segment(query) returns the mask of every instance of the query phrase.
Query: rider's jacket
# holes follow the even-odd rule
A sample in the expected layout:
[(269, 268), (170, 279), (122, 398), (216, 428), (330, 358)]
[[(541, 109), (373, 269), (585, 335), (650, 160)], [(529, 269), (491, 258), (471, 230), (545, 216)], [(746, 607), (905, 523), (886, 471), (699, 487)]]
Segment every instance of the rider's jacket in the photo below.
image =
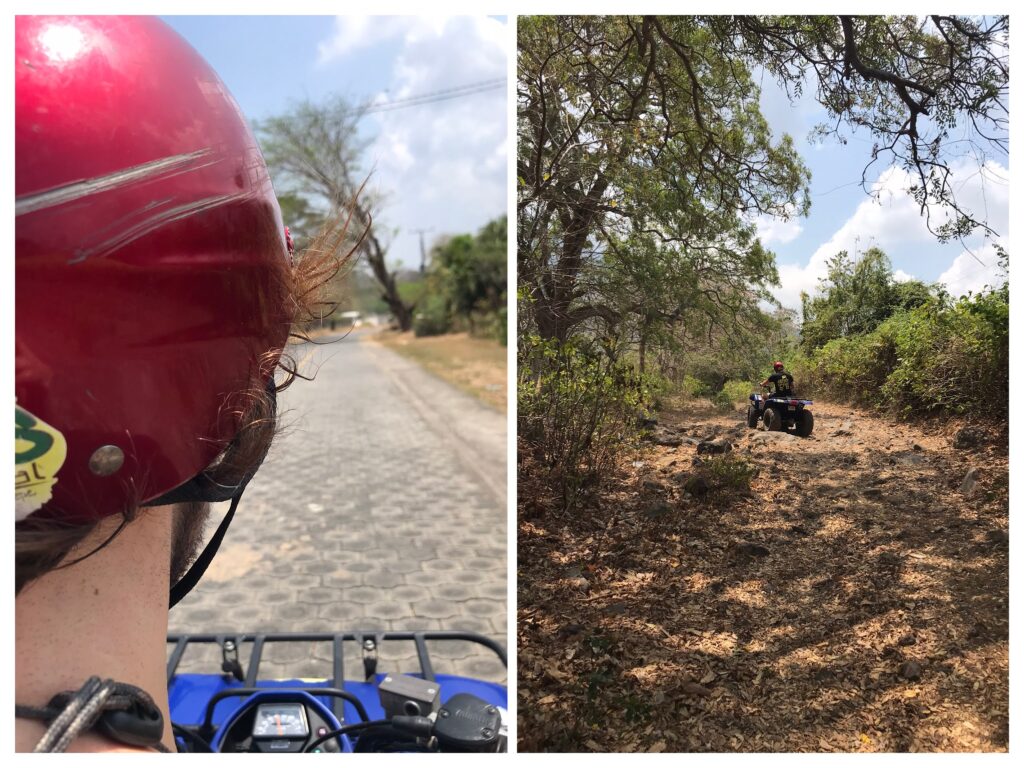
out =
[(768, 378), (769, 382), (775, 386), (775, 395), (791, 395), (793, 388), (793, 377), (786, 371), (771, 374)]

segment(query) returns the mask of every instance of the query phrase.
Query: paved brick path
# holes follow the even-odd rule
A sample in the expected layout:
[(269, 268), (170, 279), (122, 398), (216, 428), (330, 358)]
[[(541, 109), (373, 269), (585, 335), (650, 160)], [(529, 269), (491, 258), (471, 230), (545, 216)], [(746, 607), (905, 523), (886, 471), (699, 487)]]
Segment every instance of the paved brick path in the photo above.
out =
[[(435, 629), (473, 630), (507, 643), (505, 418), (386, 349), (355, 335), (335, 344), (297, 347), (296, 358), (314, 352), (303, 370), (320, 365), (314, 382), (298, 381), (280, 397), (286, 433), (277, 439), (268, 458), (246, 492), (221, 551), (201, 585), (170, 613), (171, 632), (313, 631)], [(478, 652), (469, 643), (431, 645), (436, 669), (504, 681), (505, 671), (490, 652)], [(265, 656), (267, 676), (325, 676), (331, 650), (326, 646), (269, 648)], [(404, 644), (382, 650), (381, 670), (410, 671), (415, 666), (413, 646)], [(188, 669), (212, 662), (215, 654), (188, 653), (185, 660)]]

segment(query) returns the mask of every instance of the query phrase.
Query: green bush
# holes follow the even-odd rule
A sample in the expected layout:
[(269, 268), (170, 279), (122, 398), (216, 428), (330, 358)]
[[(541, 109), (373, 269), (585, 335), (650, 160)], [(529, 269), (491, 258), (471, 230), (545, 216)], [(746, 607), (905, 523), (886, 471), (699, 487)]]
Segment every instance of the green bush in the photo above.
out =
[(843, 402), (853, 402), (907, 415), (940, 412), (959, 414), (974, 413), (999, 418), (1007, 414), (1009, 387), (1008, 289), (1004, 288), (952, 301), (945, 295), (934, 296), (923, 304), (890, 316), (870, 333), (834, 339), (813, 352), (795, 359), (793, 369), (799, 391)]
[(887, 401), (904, 412), (940, 410), (953, 413), (979, 412), (997, 416), (1004, 416), (1008, 407), (1009, 379), (1008, 292), (1004, 289), (978, 295), (947, 305), (936, 301), (910, 312), (892, 328), (899, 363), (885, 382), (882, 393)]
[(584, 343), (547, 341), (532, 334), (520, 340), (518, 374), (518, 434), (522, 447), (530, 452), (552, 488), (558, 492), (565, 510), (574, 507), (585, 488), (613, 468), (620, 451), (637, 439), (639, 426), (658, 384), (635, 373), (631, 366), (615, 361)]
[(711, 392), (711, 388), (704, 382), (689, 374), (685, 374), (679, 386), (682, 392), (691, 398), (707, 397)]
[(749, 490), (751, 480), (757, 473), (757, 468), (747, 460), (730, 453), (709, 458), (703, 463), (700, 474), (706, 479), (711, 490), (731, 490), (744, 491)]
[(723, 391), (720, 391), (713, 394), (710, 399), (713, 405), (720, 411), (730, 411), (735, 409), (735, 405), (727, 393)]
[(450, 325), (450, 317), (447, 305), (444, 299), (435, 295), (427, 295), (421, 299), (418, 309), (413, 321), (413, 329), (415, 336), (420, 337), (441, 335), (448, 332)]
[[(507, 308), (503, 307), (497, 311), (477, 311), (468, 316), (470, 334), (476, 337), (496, 340), (503, 346), (507, 346)], [(457, 316), (454, 321), (457, 326), (461, 318)]]
[(723, 387), (722, 391), (730, 404), (747, 403), (750, 393), (756, 388), (748, 381), (728, 380)]
[(508, 345), (508, 319), (507, 306), (504, 306), (498, 311), (492, 332), (492, 337), (499, 341), (503, 347)]

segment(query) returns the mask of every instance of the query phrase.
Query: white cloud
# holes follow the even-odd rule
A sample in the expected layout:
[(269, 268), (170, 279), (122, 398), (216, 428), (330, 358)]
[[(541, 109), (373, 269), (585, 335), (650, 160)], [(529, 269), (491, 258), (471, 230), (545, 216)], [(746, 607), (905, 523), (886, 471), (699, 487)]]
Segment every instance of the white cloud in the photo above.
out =
[(971, 253), (965, 251), (956, 257), (951, 266), (938, 278), (938, 282), (944, 284), (951, 295), (957, 297), (970, 292), (977, 292), (988, 286), (995, 287), (1002, 284), (1006, 277), (999, 267), (997, 254), (993, 245), (989, 243)]
[[(779, 264), (781, 288), (776, 290), (776, 298), (785, 306), (799, 310), (801, 290), (813, 294), (817, 289), (819, 280), (827, 275), (826, 261), (840, 251), (845, 250), (852, 255), (873, 246), (880, 247), (892, 258), (902, 251), (930, 247), (936, 242), (915, 202), (905, 191), (914, 181), (910, 174), (892, 165), (882, 173), (872, 188), (873, 196), (862, 201), (848, 220), (824, 243), (815, 250), (806, 264)], [(1009, 170), (991, 161), (981, 169), (965, 161), (952, 165), (955, 192), (964, 207), (985, 217), (994, 230), (1004, 236), (1008, 231)], [(933, 212), (933, 228), (945, 221), (943, 212)], [(952, 273), (952, 278), (962, 281), (967, 279), (967, 271)], [(911, 279), (910, 274), (898, 269), (897, 279)], [(968, 254), (960, 254), (953, 265), (965, 257), (980, 267)], [(994, 257), (987, 259), (982, 255), (982, 261), (995, 263)], [(971, 238), (979, 248), (978, 238)], [(970, 266), (963, 261), (964, 270)]]
[[(475, 231), (490, 219), (507, 212), (507, 99), (505, 90), (500, 88), (469, 96), (369, 115), (366, 119), (374, 140), (367, 153), (367, 170), (373, 169), (371, 185), (385, 197), (377, 219), (386, 227), (401, 230), (391, 249), (391, 256), (409, 265), (419, 263), (419, 244), (411, 230), (429, 228), (428, 241), (443, 234)], [(337, 18), (332, 37), (319, 47), (321, 63), (341, 58), (372, 45), (397, 44), (398, 53), (392, 60), (388, 89), (374, 98), (376, 104), (506, 76), (508, 26), (500, 20), (478, 16)]]
[(916, 279), (913, 275), (908, 273), (901, 269), (896, 269), (893, 273), (893, 277), (894, 281), (899, 282), (908, 282)]
[(340, 16), (334, 18), (334, 28), (332, 37), (318, 45), (318, 64), (323, 65), (358, 51), (410, 33), (418, 27), (427, 27), (445, 23), (445, 17), (382, 16)]
[(758, 234), (763, 245), (767, 247), (774, 243), (783, 244), (793, 241), (802, 233), (803, 227), (796, 217), (785, 220), (766, 215), (761, 215), (755, 221)]

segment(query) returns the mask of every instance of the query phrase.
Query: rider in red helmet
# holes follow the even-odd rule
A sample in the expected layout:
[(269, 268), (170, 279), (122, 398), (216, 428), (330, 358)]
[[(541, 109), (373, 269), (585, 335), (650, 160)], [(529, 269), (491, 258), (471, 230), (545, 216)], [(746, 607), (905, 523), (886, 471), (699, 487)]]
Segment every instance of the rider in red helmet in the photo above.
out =
[(773, 365), (774, 372), (761, 382), (760, 386), (764, 388), (774, 386), (774, 395), (779, 396), (792, 396), (793, 390), (793, 376), (784, 370), (784, 364), (780, 361), (775, 361)]
[[(167, 610), (195, 584), (222, 538), (246, 484), (264, 456), (274, 432), (276, 394), (292, 377), (274, 383), (291, 325), (306, 318), (311, 290), (337, 267), (341, 235), (328, 232), (315, 257), (294, 260), (264, 160), (242, 113), (221, 81), (195, 51), (160, 20), (144, 17), (20, 17), (16, 17), (15, 490), (16, 568), (16, 749), (44, 751), (126, 749), (173, 750), (164, 666)], [(231, 500), (228, 516), (191, 570), (210, 502)]]

